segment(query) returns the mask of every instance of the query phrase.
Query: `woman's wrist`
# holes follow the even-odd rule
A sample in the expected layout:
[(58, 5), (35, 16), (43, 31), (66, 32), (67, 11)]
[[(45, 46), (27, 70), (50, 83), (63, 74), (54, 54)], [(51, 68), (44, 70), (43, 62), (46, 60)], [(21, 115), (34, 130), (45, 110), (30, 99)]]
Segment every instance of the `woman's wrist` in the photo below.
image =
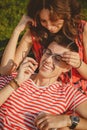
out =
[(19, 29), (15, 28), (13, 32), (14, 35), (20, 35), (21, 31)]
[(80, 68), (82, 64), (82, 60), (80, 59), (79, 65), (75, 68), (78, 69)]

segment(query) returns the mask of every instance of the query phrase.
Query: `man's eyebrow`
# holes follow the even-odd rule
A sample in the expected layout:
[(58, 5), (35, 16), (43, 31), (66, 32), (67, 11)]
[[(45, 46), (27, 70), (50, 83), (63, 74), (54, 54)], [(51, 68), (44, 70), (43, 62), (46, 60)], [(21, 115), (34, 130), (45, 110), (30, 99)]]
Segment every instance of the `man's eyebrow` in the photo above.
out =
[(52, 53), (51, 49), (49, 48), (46, 49), (48, 50)]

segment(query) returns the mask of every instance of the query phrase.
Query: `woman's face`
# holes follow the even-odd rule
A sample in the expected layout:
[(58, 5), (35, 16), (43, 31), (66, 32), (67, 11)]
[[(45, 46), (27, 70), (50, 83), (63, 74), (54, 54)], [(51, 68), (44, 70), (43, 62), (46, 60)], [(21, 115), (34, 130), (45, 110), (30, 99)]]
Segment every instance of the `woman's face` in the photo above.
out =
[(60, 31), (60, 30), (63, 26), (64, 20), (63, 19), (59, 19), (55, 21), (51, 21), (50, 18), (50, 13), (48, 9), (43, 9), (42, 11), (41, 9), (40, 15), (40, 19), (41, 25), (47, 29), (52, 33), (56, 33)]

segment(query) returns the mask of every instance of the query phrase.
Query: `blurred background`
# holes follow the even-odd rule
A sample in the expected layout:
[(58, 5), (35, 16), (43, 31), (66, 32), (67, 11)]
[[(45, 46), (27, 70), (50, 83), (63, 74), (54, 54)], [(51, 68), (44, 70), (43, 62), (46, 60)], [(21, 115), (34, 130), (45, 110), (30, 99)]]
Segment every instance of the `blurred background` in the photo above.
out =
[(0, 0), (0, 54), (1, 56), (2, 52), (4, 49), (6, 45), (7, 44), (13, 30), (16, 26), (20, 19), (23, 14), (26, 13), (26, 9), (27, 3), (30, 1), (28, 0)]
[[(21, 17), (25, 12), (26, 14), (26, 10), (27, 2), (28, 4), (29, 0), (0, 0), (0, 56), (1, 56), (6, 45), (7, 44), (13, 30), (19, 21)], [(85, 18), (86, 21), (87, 19), (87, 0), (79, 0), (77, 1), (81, 2), (82, 8), (82, 13), (84, 14)]]

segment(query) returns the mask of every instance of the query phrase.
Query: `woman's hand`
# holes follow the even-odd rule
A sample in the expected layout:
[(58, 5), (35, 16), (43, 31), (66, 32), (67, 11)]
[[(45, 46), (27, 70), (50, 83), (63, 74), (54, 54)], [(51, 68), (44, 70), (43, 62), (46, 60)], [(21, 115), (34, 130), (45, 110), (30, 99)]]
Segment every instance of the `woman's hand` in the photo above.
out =
[(70, 65), (74, 68), (79, 68), (82, 62), (80, 58), (79, 53), (75, 52), (67, 51), (69, 52), (65, 52), (62, 56), (62, 60), (66, 62), (66, 63)]
[(34, 72), (37, 68), (38, 67), (38, 63), (32, 58), (28, 57), (26, 57), (20, 66), (18, 71), (18, 75), (17, 75), (16, 79), (19, 85), (30, 78), (30, 77)]
[(24, 15), (23, 15), (21, 19), (15, 29), (15, 31), (19, 32), (20, 34), (23, 30), (24, 32), (24, 28), (25, 30), (26, 28), (30, 23), (34, 26), (36, 25), (34, 20), (28, 16)]

